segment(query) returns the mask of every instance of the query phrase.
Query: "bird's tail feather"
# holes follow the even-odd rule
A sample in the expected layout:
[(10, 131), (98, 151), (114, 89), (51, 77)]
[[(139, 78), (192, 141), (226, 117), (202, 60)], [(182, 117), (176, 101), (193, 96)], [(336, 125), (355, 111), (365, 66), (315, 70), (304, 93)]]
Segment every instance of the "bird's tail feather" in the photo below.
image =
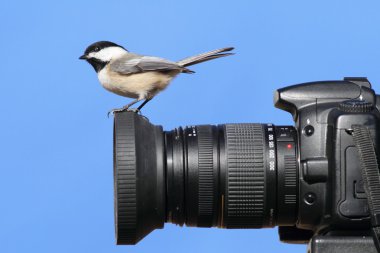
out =
[(235, 48), (231, 47), (226, 47), (228, 48), (223, 48), (211, 51), (194, 56), (186, 58), (177, 62), (180, 65), (184, 67), (190, 66), (196, 64), (210, 60), (214, 59), (231, 55), (235, 54), (233, 53), (224, 53), (222, 52), (227, 52), (232, 50)]

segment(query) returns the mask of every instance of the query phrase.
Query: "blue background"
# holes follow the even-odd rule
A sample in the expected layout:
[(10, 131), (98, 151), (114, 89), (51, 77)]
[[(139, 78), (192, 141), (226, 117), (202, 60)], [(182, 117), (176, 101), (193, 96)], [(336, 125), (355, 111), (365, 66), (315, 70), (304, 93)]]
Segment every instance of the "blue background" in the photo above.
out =
[(114, 239), (113, 208), (112, 139), (113, 120), (106, 117), (107, 110), (126, 104), (129, 100), (107, 92), (101, 87), (91, 66), (78, 60), (87, 45), (98, 40), (111, 40), (134, 52), (178, 60), (188, 56), (224, 46), (236, 46), (236, 55), (191, 67), (198, 73), (191, 75), (182, 75), (175, 79), (171, 86), (146, 106), (142, 112), (154, 123), (163, 125), (165, 129), (190, 124), (241, 122), (272, 122), (276, 124), (293, 124), (290, 115), (273, 107), (272, 96), (274, 90), (283, 86), (302, 82), (331, 79), (341, 79), (345, 76), (368, 76), (375, 88), (379, 88), (380, 28), (379, 1), (265, 1), (36, 1), (1, 1), (0, 10), (0, 110), (1, 114), (0, 137), (0, 194), (1, 198), (0, 221), (0, 252), (248, 252), (306, 252), (306, 246), (279, 243), (276, 229), (246, 230), (234, 230), (182, 228), (167, 224), (164, 229), (154, 231), (136, 246), (116, 246)]

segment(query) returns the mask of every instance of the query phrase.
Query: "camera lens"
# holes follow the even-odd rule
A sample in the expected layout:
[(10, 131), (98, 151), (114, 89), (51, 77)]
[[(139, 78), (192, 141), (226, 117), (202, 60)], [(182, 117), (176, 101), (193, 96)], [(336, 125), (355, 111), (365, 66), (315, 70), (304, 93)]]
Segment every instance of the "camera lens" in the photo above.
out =
[(236, 124), (191, 126), (164, 132), (161, 127), (150, 124), (147, 119), (132, 112), (115, 113), (114, 144), (115, 217), (117, 244), (135, 244), (154, 229), (163, 227), (164, 222), (197, 227), (244, 228), (257, 228), (294, 225), (296, 219), (298, 177), (296, 130), (290, 126), (275, 126), (271, 124)]

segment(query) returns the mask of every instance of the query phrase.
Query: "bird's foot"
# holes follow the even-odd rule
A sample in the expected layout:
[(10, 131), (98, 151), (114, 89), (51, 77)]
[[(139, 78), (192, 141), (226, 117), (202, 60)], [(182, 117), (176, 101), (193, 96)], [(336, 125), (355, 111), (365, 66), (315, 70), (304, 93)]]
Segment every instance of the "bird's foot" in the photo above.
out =
[(111, 113), (113, 115), (116, 113), (126, 111), (137, 113), (141, 113), (141, 111), (140, 110), (136, 108), (122, 107), (123, 108), (118, 108), (110, 110), (107, 114), (107, 117), (109, 117)]
[(140, 109), (136, 108), (129, 108), (125, 110), (127, 111), (136, 113), (140, 113), (141, 115), (141, 113)]

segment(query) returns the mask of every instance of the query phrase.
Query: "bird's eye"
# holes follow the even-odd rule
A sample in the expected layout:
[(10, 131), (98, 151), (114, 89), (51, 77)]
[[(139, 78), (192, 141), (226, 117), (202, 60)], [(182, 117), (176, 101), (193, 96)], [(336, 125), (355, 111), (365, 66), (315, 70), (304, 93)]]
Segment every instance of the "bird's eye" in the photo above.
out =
[(95, 47), (94, 50), (96, 52), (97, 52), (101, 49), (99, 47)]

